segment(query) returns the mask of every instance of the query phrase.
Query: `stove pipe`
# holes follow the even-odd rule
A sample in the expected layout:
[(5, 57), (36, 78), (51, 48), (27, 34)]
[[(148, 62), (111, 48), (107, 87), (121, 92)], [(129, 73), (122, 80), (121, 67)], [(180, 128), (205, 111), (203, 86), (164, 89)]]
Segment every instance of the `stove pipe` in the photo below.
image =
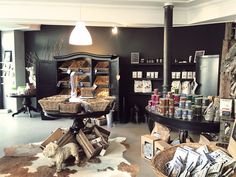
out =
[(169, 88), (170, 90), (170, 85), (171, 75), (170, 71), (172, 58), (172, 37), (173, 19), (173, 3), (165, 3), (164, 6), (164, 38), (163, 61), (163, 94), (164, 98), (167, 94)]

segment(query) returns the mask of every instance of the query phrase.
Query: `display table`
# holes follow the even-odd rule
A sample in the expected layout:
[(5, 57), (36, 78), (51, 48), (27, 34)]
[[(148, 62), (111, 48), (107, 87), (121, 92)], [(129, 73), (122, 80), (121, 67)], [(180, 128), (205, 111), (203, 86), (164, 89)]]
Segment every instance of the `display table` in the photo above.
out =
[(12, 114), (12, 118), (13, 117), (18, 114), (22, 112), (26, 113), (27, 111), (31, 118), (32, 116), (32, 115), (30, 111), (33, 111), (38, 112), (37, 109), (32, 106), (31, 98), (36, 97), (36, 95), (27, 94), (25, 95), (9, 95), (10, 97), (15, 98), (23, 98), (22, 105), (23, 107), (18, 110), (17, 112)]
[(74, 121), (72, 127), (73, 131), (79, 131), (79, 129), (83, 128), (85, 125), (83, 121), (84, 118), (95, 118), (103, 116), (106, 116), (110, 111), (111, 110), (107, 110), (105, 111), (89, 112), (72, 113), (62, 113), (58, 112), (44, 111), (44, 115), (51, 118), (72, 118)]
[(166, 126), (170, 128), (178, 129), (179, 131), (180, 141), (182, 142), (186, 142), (186, 138), (188, 137), (188, 131), (191, 131), (199, 133), (204, 132), (215, 133), (219, 133), (220, 129), (220, 122), (211, 122), (203, 120), (201, 120), (198, 118), (193, 118), (193, 120), (186, 120), (180, 119), (173, 117), (164, 116), (159, 114), (155, 112), (150, 110), (146, 107), (145, 110), (148, 116), (148, 122), (149, 130), (152, 131), (154, 124), (154, 122), (157, 122)]

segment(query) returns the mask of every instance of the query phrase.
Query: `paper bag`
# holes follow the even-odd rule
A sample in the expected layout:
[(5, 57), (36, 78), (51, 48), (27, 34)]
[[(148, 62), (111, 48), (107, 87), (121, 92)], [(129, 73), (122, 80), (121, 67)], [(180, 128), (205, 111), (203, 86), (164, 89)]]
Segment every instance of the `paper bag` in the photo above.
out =
[(152, 136), (157, 137), (157, 138), (166, 142), (168, 142), (170, 138), (170, 132), (169, 128), (168, 128), (165, 126), (159, 123), (155, 123), (155, 125), (151, 133)]

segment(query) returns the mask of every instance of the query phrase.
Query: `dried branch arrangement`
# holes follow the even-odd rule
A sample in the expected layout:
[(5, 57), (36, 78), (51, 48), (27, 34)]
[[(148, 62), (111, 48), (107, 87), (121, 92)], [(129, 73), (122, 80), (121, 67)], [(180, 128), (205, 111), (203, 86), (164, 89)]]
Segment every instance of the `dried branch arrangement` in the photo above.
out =
[(26, 66), (30, 67), (31, 66), (35, 67), (37, 59), (38, 60), (53, 60), (53, 57), (61, 54), (61, 50), (63, 46), (64, 41), (64, 37), (62, 37), (62, 38), (55, 42), (54, 41), (50, 41), (48, 40), (46, 44), (42, 49), (39, 56), (39, 53), (33, 52), (26, 53)]

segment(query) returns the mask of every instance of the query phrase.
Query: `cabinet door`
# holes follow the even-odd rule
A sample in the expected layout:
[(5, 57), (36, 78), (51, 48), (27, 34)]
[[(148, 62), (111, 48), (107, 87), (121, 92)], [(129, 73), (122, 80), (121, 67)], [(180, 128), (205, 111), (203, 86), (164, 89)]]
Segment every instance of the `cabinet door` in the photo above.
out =
[(57, 80), (57, 68), (56, 63), (55, 61), (51, 61), (41, 60), (39, 61), (38, 61), (36, 66), (36, 70), (37, 94), (37, 100), (42, 99), (40, 98), (51, 96), (57, 94), (57, 86), (56, 88)]
[(197, 89), (197, 94), (200, 94), (205, 96), (212, 95), (218, 95), (218, 91), (219, 73), (219, 55), (207, 55), (198, 58), (196, 64), (196, 78), (197, 82), (199, 85)]
[(119, 96), (119, 77), (118, 79), (119, 75), (119, 58), (118, 58), (111, 60), (110, 65), (110, 94), (115, 96)]

